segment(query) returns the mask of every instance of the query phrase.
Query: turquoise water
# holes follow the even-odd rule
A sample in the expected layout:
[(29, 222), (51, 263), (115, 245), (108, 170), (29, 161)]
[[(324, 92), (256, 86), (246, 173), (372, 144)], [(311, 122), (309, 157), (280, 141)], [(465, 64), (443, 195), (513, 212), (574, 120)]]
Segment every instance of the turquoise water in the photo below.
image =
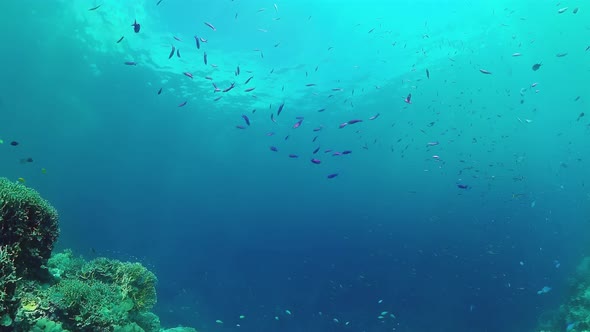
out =
[[(61, 214), (61, 245), (90, 257), (97, 255), (141, 261), (155, 271), (160, 281), (157, 311), (165, 325), (187, 324), (204, 331), (533, 331), (546, 312), (557, 308), (567, 293), (566, 280), (587, 250), (590, 193), (588, 189), (589, 83), (590, 8), (581, 1), (556, 2), (400, 1), (161, 1), (25, 1), (0, 3), (0, 29), (5, 47), (1, 54), (0, 125), (2, 176), (20, 178), (54, 204)], [(553, 289), (548, 294), (536, 294), (546, 285)], [(133, 32), (134, 19), (142, 25), (139, 33)], [(196, 47), (194, 35), (207, 40)], [(180, 53), (169, 58), (172, 44)], [(403, 101), (411, 93), (411, 104)]]

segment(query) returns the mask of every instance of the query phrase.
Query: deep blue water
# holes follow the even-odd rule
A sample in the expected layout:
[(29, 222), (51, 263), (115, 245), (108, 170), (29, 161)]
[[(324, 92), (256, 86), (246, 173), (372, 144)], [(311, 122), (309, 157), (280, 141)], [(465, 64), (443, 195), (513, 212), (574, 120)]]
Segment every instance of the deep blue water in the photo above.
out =
[[(98, 255), (143, 262), (157, 274), (159, 296), (156, 311), (165, 326), (188, 325), (203, 331), (532, 331), (547, 313), (558, 308), (566, 295), (566, 281), (588, 249), (590, 202), (588, 162), (590, 127), (589, 101), (588, 5), (577, 1), (566, 4), (533, 1), (481, 3), (477, 1), (366, 1), (362, 2), (304, 1), (255, 1), (151, 1), (22, 1), (0, 3), (0, 29), (5, 50), (0, 54), (0, 125), (2, 176), (23, 179), (57, 207), (61, 217), (60, 248), (70, 248), (90, 259)], [(196, 50), (194, 34), (209, 40)], [(222, 89), (237, 84), (231, 92), (214, 92), (212, 82)], [(182, 53), (168, 60), (171, 44)], [(364, 120), (341, 129), (338, 125), (354, 119)], [(326, 149), (353, 153), (334, 157)], [(549, 294), (536, 294), (546, 285), (554, 288)], [(137, 35), (131, 25), (135, 19), (142, 24)], [(240, 115), (248, 115), (251, 125), (247, 126)], [(295, 130), (296, 117), (305, 117)], [(412, 104), (403, 102), (410, 92)], [(34, 163), (19, 162), (30, 156)], [(216, 32), (202, 23), (213, 23)]]

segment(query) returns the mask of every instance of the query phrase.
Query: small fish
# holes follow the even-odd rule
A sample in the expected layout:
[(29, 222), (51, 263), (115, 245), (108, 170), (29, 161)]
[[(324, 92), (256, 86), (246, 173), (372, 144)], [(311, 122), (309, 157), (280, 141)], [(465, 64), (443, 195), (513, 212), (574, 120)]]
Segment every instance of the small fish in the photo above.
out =
[(182, 42), (182, 41), (179, 37), (175, 36), (173, 36), (173, 39), (178, 40), (176, 41)]
[(374, 120), (380, 116), (380, 113), (378, 113), (374, 115), (369, 118), (369, 120)]
[(240, 74), (240, 67), (238, 66), (236, 67), (235, 76), (241, 75)]
[(549, 293), (552, 289), (551, 287), (545, 286), (540, 290), (538, 291), (537, 292), (538, 295)]
[(270, 146), (270, 150), (274, 152), (278, 152), (278, 148), (274, 146)]
[(116, 43), (120, 43), (124, 38), (124, 36), (121, 36), (120, 39), (118, 39)]
[(522, 55), (523, 54), (516, 52), (518, 53), (514, 53), (513, 52), (512, 57), (518, 57)]
[(225, 93), (231, 90), (235, 87), (235, 83), (231, 83), (231, 85), (227, 88), (221, 91)]
[(441, 144), (437, 141), (433, 141), (435, 142), (429, 142), (428, 141), (427, 146), (435, 146)]
[(343, 151), (342, 152), (343, 155), (351, 154), (353, 152), (350, 150), (345, 150)]
[(139, 23), (137, 23), (136, 19), (133, 24), (131, 26), (135, 27), (134, 28), (134, 32), (137, 33), (141, 32), (140, 31), (140, 27), (141, 27)]
[(99, 5), (98, 5), (87, 10), (90, 11), (94, 11), (98, 9), (103, 5), (101, 4)]
[(185, 101), (181, 103), (177, 106), (180, 107), (184, 107), (187, 103), (187, 101)]
[(312, 153), (312, 154), (316, 154), (320, 149), (319, 145)]
[(183, 72), (183, 74), (191, 79), (193, 79), (193, 74), (189, 72)]
[(430, 77), (429, 71), (427, 68), (426, 70), (426, 75), (429, 80)]
[(169, 55), (169, 59), (171, 59), (174, 55), (176, 49), (174, 45), (171, 45), (171, 50)]
[(157, 93), (159, 96), (162, 92), (162, 88), (160, 88)]
[(289, 158), (298, 158), (299, 156), (295, 154), (289, 154)]
[(125, 65), (134, 66), (138, 65), (137, 64), (136, 62), (132, 61), (128, 61), (124, 62)]
[(493, 73), (489, 71), (484, 69), (479, 69), (480, 72), (487, 75), (491, 75)]
[(157, 6), (159, 6), (163, 0), (159, 0), (156, 5)]
[(541, 63), (537, 63), (533, 65), (532, 68), (533, 71), (537, 71), (542, 65)]
[(350, 120), (346, 123), (353, 125), (352, 124), (360, 123), (358, 122), (363, 122), (363, 120), (357, 119), (352, 119), (354, 120)]
[(202, 43), (207, 43), (208, 41), (208, 40), (201, 37), (199, 38)]
[(16, 180), (22, 184), (23, 184), (27, 181), (22, 177), (20, 177)]
[(276, 123), (276, 120), (274, 118), (274, 113), (271, 113), (270, 118), (272, 122)]
[(318, 112), (323, 112), (327, 109), (323, 108), (318, 110), (316, 111)]
[(236, 128), (239, 129), (246, 129), (246, 127), (242, 125), (236, 125)]
[(244, 82), (244, 86), (245, 85), (249, 83), (252, 78), (253, 80), (253, 76), (251, 76)]
[(320, 164), (321, 162), (321, 160), (313, 158), (312, 160), (311, 158), (311, 162), (315, 164)]
[(461, 189), (468, 189), (470, 188), (469, 185), (463, 184), (457, 184), (457, 187)]
[(20, 160), (20, 163), (23, 164), (27, 163), (31, 163), (33, 162), (33, 158), (29, 157), (28, 158), (24, 158)]
[(577, 14), (578, 10), (580, 9), (576, 7), (573, 11), (572, 13), (575, 14)]
[(200, 49), (200, 42), (198, 36), (195, 35), (194, 37), (195, 39), (197, 49)]
[(18, 146), (19, 144), (19, 142), (15, 141), (11, 141), (10, 144), (12, 146)]
[(564, 12), (568, 10), (569, 7), (566, 7), (562, 8), (558, 10), (558, 14), (564, 13)]
[(242, 115), (242, 117), (247, 125), (250, 126), (250, 122), (249, 118), (245, 115)]
[(333, 174), (328, 174), (327, 177), (328, 179), (332, 179), (338, 176), (338, 173), (331, 173)]
[(216, 29), (211, 23), (205, 22), (203, 23), (214, 31), (216, 31)]
[(412, 96), (410, 92), (405, 99), (404, 102), (408, 103), (406, 104), (411, 104), (411, 100)]
[(250, 88), (248, 88), (243, 91), (248, 92), (255, 90), (254, 89), (256, 88), (254, 87)]
[(576, 121), (578, 121), (583, 117), (585, 116), (585, 113), (583, 112), (581, 113), (580, 113)]
[(566, 53), (560, 53), (556, 54), (556, 57), (564, 57), (568, 55), (567, 51)]
[[(317, 140), (318, 136), (315, 136), (312, 140), (312, 142), (315, 142)], [(316, 130), (314, 129), (314, 131), (318, 131)]]
[(310, 83), (305, 85), (307, 87), (317, 86), (316, 85), (315, 83)]
[(293, 126), (293, 129), (296, 129), (300, 127), (302, 123), (303, 120), (301, 120), (297, 121)]
[(179, 59), (180, 57), (181, 59), (181, 56), (178, 48), (176, 51), (176, 54)]
[(347, 126), (349, 124), (346, 122), (342, 123), (339, 125), (340, 130), (341, 129)]
[(283, 109), (285, 104), (283, 102), (279, 107), (277, 112), (277, 116), (279, 116), (281, 113)]
[(205, 65), (207, 65), (208, 61), (207, 60), (207, 54), (208, 53), (204, 52), (203, 59)]

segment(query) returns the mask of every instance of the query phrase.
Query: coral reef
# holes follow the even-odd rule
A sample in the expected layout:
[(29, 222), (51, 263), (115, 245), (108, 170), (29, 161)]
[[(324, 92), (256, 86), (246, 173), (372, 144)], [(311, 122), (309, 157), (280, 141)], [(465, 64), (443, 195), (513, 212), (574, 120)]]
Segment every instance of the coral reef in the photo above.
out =
[(58, 215), (55, 209), (35, 191), (20, 184), (0, 177), (0, 331), (75, 331), (184, 332), (197, 332), (193, 329), (181, 327), (167, 330), (161, 328), (158, 316), (150, 311), (156, 302), (156, 276), (142, 265), (105, 258), (98, 258), (87, 262), (68, 250), (51, 256), (53, 247), (58, 235)]
[(569, 287), (569, 294), (566, 302), (559, 307), (559, 310), (549, 311), (544, 315), (545, 319), (540, 321), (538, 330), (543, 332), (558, 331), (566, 331), (573, 332), (590, 331), (590, 257), (586, 257), (578, 266), (576, 272), (568, 281)]

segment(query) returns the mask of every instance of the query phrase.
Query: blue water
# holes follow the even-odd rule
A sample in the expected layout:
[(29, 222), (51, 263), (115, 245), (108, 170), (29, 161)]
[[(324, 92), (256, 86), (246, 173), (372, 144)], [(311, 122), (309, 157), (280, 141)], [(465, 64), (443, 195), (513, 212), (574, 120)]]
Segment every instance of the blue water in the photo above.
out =
[[(157, 311), (164, 326), (188, 325), (203, 331), (530, 331), (565, 299), (567, 279), (588, 251), (590, 204), (588, 161), (590, 129), (588, 39), (590, 7), (580, 1), (556, 2), (404, 1), (190, 1), (184, 0), (142, 1), (20, 1), (0, 3), (0, 28), (4, 50), (0, 55), (0, 125), (2, 176), (25, 179), (60, 211), (60, 248), (71, 248), (88, 258), (103, 256), (142, 262), (159, 276)], [(212, 83), (225, 90), (234, 81), (237, 87), (227, 92), (215, 92)], [(167, 59), (173, 44), (182, 55)], [(197, 50), (193, 35), (207, 39)], [(136, 18), (142, 27), (136, 35), (131, 25)], [(356, 119), (364, 121), (339, 128), (340, 124)], [(547, 294), (537, 294), (545, 285), (553, 289)], [(304, 117), (301, 127), (293, 129), (298, 117)], [(252, 125), (247, 126), (241, 116), (247, 115)], [(331, 156), (349, 149), (349, 155)], [(403, 102), (410, 92), (412, 104)]]

